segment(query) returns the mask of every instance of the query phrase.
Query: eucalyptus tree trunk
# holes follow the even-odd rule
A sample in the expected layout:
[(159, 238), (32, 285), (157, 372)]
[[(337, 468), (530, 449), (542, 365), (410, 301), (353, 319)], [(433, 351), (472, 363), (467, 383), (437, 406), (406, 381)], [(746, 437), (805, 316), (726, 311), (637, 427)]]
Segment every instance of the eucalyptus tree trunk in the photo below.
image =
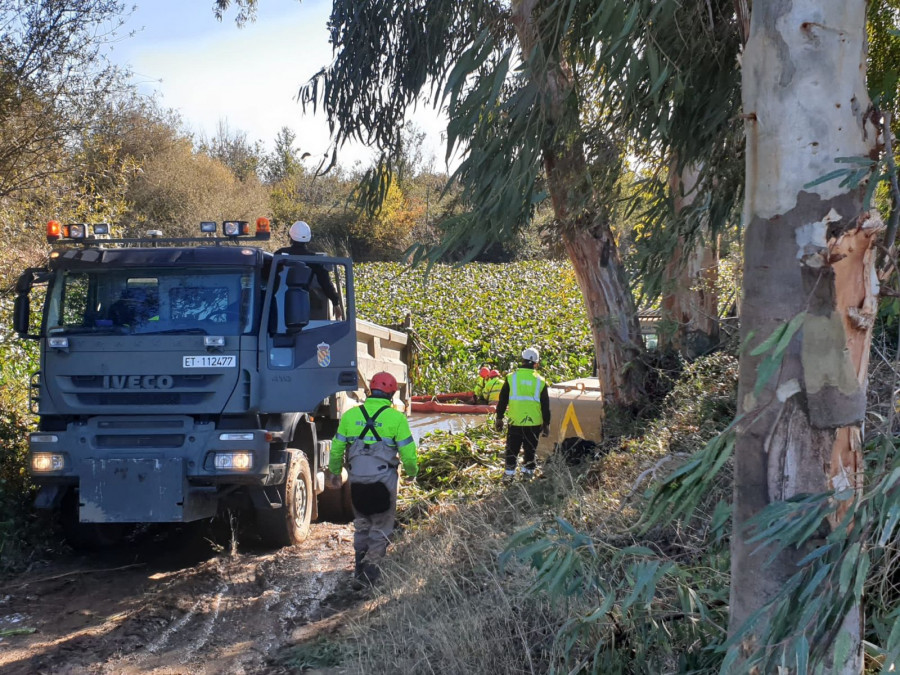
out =
[[(596, 186), (591, 182), (582, 145), (566, 133), (557, 133), (554, 138), (544, 138), (542, 150), (548, 186), (558, 227), (581, 289), (592, 331), (600, 386), (606, 403), (626, 405), (636, 402), (640, 394), (641, 368), (627, 366), (642, 350), (642, 340), (634, 304), (610, 224), (609, 213), (595, 192)], [(543, 113), (556, 131), (579, 129), (579, 111), (570, 101), (573, 91), (572, 72), (560, 54), (543, 54), (543, 63), (531, 71), (543, 93)], [(534, 19), (537, 0), (512, 0), (511, 16), (524, 55), (532, 54), (541, 42)], [(605, 173), (612, 174), (618, 169), (619, 157), (611, 151)]]
[[(708, 220), (704, 220), (700, 235), (691, 243), (680, 237), (666, 268), (665, 285), (661, 304), (663, 324), (663, 330), (660, 336), (660, 348), (678, 351), (688, 359), (693, 359), (711, 350), (719, 342), (718, 299), (716, 284), (718, 273), (718, 253), (709, 231)], [(672, 162), (669, 175), (669, 188), (674, 200), (674, 211), (676, 216), (693, 204), (697, 191), (699, 176), (699, 167), (689, 166), (679, 170), (676, 162)]]
[[(866, 0), (821, 0), (815, 1), (753, 0), (749, 36), (743, 58), (743, 96), (747, 143), (743, 301), (741, 327), (744, 349), (740, 360), (739, 410), (745, 417), (736, 437), (730, 631), (735, 632), (753, 612), (772, 599), (794, 572), (803, 552), (792, 550), (778, 555), (769, 567), (764, 564), (771, 552), (747, 543), (746, 522), (768, 504), (806, 492), (858, 487), (862, 422), (865, 412), (868, 356), (877, 295), (873, 242), (882, 225), (877, 215), (864, 212), (860, 187), (840, 187), (840, 179), (809, 185), (836, 168), (835, 157), (869, 157), (876, 144), (876, 132), (870, 121), (866, 82)], [(757, 396), (754, 391), (761, 356), (753, 357), (749, 352), (780, 325), (805, 312), (802, 324), (785, 351), (781, 367)], [(833, 672), (861, 672), (860, 609), (856, 606), (847, 613), (842, 630), (852, 635), (850, 657)], [(756, 628), (743, 647), (750, 647), (762, 629)]]

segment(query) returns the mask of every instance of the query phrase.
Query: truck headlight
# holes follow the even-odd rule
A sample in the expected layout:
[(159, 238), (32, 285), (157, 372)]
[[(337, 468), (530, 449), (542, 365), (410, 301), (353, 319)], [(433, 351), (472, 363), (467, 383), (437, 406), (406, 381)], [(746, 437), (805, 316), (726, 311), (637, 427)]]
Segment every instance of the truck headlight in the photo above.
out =
[(214, 465), (216, 469), (225, 470), (239, 470), (244, 471), (252, 468), (253, 460), (253, 454), (250, 452), (241, 451), (237, 452), (219, 452), (215, 454)]
[(63, 470), (65, 463), (64, 455), (56, 453), (40, 452), (32, 453), (31, 467), (33, 472), (39, 473), (59, 471)]

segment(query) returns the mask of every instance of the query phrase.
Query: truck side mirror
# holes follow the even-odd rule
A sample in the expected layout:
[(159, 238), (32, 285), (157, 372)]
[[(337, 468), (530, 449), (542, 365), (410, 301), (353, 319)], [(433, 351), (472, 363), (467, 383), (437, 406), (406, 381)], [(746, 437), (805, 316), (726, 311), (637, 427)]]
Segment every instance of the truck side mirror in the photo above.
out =
[(312, 272), (308, 266), (302, 263), (292, 263), (286, 263), (287, 271), (285, 280), (286, 286), (284, 297), (284, 322), (288, 334), (295, 334), (308, 324), (310, 319), (310, 298), (308, 288)]
[(14, 300), (13, 327), (16, 333), (22, 338), (26, 338), (29, 336), (30, 322), (30, 299), (28, 293), (19, 293)]
[(284, 302), (285, 307), (284, 312), (284, 317), (285, 325), (289, 334), (297, 333), (305, 326), (307, 325), (310, 319), (310, 302), (309, 293), (306, 289), (292, 288), (288, 288), (285, 293)]

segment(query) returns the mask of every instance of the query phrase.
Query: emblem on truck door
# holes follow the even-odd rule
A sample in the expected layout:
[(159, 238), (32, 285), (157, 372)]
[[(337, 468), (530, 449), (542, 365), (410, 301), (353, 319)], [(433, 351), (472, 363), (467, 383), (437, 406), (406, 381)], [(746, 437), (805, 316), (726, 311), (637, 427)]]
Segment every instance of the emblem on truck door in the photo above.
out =
[(327, 343), (319, 343), (317, 346), (317, 359), (319, 366), (324, 367), (329, 366), (331, 362), (330, 345)]

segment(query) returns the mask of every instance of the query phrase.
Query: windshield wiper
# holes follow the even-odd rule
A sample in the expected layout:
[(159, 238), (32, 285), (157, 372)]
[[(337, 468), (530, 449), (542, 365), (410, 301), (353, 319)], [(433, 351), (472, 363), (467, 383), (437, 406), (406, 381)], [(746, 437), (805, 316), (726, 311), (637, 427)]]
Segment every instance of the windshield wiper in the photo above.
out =
[(133, 334), (137, 336), (154, 335), (170, 335), (174, 334), (195, 335), (207, 335), (208, 333), (205, 329), (196, 327), (190, 328), (181, 328), (158, 331), (140, 331)]
[(70, 326), (63, 328), (52, 328), (48, 331), (48, 335), (53, 337), (58, 336), (81, 335), (92, 334), (127, 334), (130, 329), (126, 326)]

